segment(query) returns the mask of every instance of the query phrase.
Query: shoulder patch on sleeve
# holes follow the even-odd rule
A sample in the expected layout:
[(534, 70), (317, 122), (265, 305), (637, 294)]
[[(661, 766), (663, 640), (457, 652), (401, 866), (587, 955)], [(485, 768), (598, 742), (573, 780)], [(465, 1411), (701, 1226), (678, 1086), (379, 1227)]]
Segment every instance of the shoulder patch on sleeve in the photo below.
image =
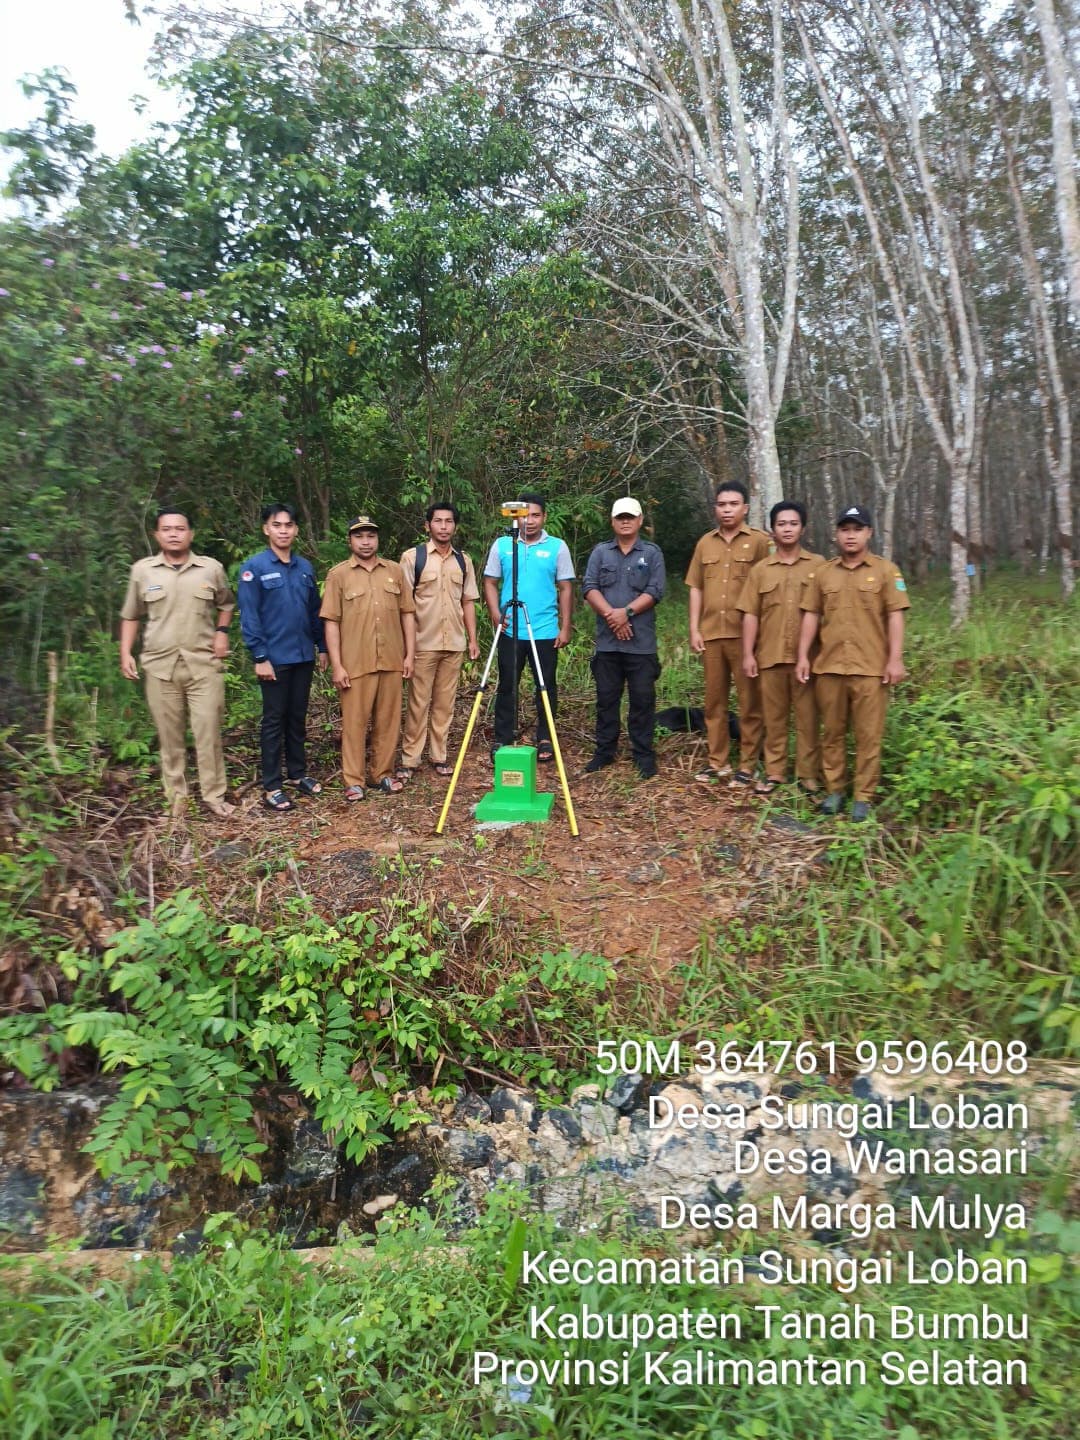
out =
[(240, 577), (242, 581), (249, 582), (253, 580), (254, 576), (253, 572), (250, 570), (246, 570), (242, 572), (241, 577)]
[(903, 592), (907, 590), (906, 583), (901, 575), (897, 573), (895, 579), (895, 588), (899, 591)]

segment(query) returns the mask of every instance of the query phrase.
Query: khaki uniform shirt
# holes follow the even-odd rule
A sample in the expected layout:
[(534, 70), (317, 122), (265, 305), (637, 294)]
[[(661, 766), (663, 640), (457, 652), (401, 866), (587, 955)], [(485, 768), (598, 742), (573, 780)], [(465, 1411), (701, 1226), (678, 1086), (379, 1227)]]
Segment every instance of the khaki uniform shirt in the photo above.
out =
[(416, 651), (463, 651), (468, 647), (462, 608), (464, 602), (479, 600), (479, 593), (472, 559), (464, 554), (465, 574), (454, 554), (442, 557), (431, 540), (427, 544), (427, 557), (421, 572), (420, 583), (414, 588), (416, 550), (413, 546), (402, 555), (400, 563), (404, 585), (414, 600), (416, 617)]
[(901, 571), (892, 563), (870, 553), (855, 568), (845, 566), (838, 557), (824, 563), (806, 577), (800, 608), (820, 615), (820, 651), (812, 666), (814, 673), (883, 676), (888, 655), (887, 614), (911, 608)]
[(377, 555), (372, 570), (366, 569), (355, 555), (332, 568), (326, 578), (320, 618), (339, 623), (341, 662), (351, 679), (379, 671), (401, 671), (404, 659), (404, 644), (400, 616), (415, 611), (411, 590), (404, 585), (401, 567), (395, 562)]
[(159, 679), (170, 679), (177, 662), (181, 657), (190, 668), (210, 668), (216, 664), (212, 649), (219, 610), (231, 609), (235, 601), (223, 568), (217, 560), (192, 553), (178, 571), (160, 554), (136, 561), (131, 568), (128, 588), (121, 612), (122, 620), (145, 622), (139, 660), (144, 672)]
[(759, 617), (759, 626), (755, 653), (760, 670), (794, 662), (797, 657), (801, 615), (800, 603), (805, 579), (826, 561), (823, 556), (800, 549), (797, 559), (788, 565), (777, 555), (770, 555), (752, 567), (741, 594), (738, 607), (741, 612)]
[(687, 585), (702, 591), (701, 635), (706, 640), (738, 638), (741, 634), (741, 619), (738, 603), (742, 588), (752, 566), (770, 553), (770, 537), (762, 531), (752, 529), (744, 523), (730, 541), (725, 540), (718, 528), (701, 537), (695, 549), (685, 578)]

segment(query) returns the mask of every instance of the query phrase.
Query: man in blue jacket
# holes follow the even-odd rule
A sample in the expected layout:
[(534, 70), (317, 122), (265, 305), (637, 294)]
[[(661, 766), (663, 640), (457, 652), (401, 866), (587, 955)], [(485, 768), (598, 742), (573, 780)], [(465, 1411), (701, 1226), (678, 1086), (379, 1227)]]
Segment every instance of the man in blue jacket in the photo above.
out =
[(327, 660), (318, 588), (310, 562), (292, 552), (299, 530), (292, 506), (274, 501), (263, 508), (261, 525), (270, 547), (242, 562), (238, 590), (242, 637), (252, 656), (262, 692), (261, 765), (265, 806), (276, 812), (291, 810), (294, 804), (282, 787), (282, 749), (288, 784), (309, 797), (321, 794), (322, 786), (307, 774), (305, 748), (306, 717), (316, 653), (320, 670), (325, 669)]

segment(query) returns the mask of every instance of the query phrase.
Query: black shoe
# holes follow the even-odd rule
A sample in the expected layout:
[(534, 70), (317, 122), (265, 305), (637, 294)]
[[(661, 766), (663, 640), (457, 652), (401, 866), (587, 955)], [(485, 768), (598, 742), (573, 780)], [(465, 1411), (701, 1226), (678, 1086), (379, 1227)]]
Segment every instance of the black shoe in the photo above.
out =
[(832, 792), (817, 807), (818, 813), (828, 816), (835, 816), (841, 813), (845, 803), (845, 796), (843, 792)]
[(867, 821), (871, 816), (871, 806), (869, 802), (863, 801), (854, 801), (852, 807), (850, 817), (851, 821), (855, 823)]
[(594, 755), (586, 764), (583, 768), (583, 773), (595, 773), (613, 764), (614, 762), (614, 757), (607, 757), (600, 755)]
[(650, 759), (637, 762), (635, 762), (638, 773), (644, 779), (652, 779), (658, 774), (656, 762)]

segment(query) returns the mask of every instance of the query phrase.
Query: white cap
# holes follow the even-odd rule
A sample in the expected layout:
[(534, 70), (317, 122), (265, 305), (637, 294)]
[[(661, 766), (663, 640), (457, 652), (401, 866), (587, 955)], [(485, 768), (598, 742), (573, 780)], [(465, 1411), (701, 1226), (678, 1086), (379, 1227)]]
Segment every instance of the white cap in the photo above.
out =
[(611, 513), (612, 518), (621, 515), (629, 515), (635, 517), (642, 517), (643, 513), (640, 503), (635, 499), (628, 497), (624, 497), (613, 502)]

